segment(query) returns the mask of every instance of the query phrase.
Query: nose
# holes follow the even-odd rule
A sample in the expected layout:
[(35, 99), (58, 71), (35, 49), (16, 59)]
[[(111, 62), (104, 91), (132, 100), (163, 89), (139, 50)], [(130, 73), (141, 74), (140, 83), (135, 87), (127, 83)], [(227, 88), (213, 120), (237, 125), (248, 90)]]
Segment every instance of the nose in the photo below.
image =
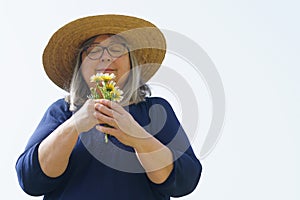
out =
[(105, 48), (101, 57), (100, 56), (100, 61), (103, 62), (108, 62), (112, 61), (112, 58), (108, 52), (107, 48), (106, 50)]

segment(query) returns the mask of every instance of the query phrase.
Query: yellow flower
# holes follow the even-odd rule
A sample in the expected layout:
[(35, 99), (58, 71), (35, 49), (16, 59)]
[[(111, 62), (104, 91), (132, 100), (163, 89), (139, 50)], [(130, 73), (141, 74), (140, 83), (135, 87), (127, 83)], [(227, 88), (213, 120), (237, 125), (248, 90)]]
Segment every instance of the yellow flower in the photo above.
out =
[(106, 82), (111, 80), (115, 78), (115, 76), (112, 72), (111, 74), (107, 73), (98, 73), (95, 75), (91, 76), (90, 81), (93, 82), (100, 83), (98, 82), (102, 81)]
[(115, 88), (115, 84), (117, 84), (113, 81), (110, 81), (105, 84), (105, 80), (104, 82), (103, 80), (104, 83), (102, 83), (105, 90), (109, 92), (113, 91)]
[(103, 81), (106, 82), (107, 82), (115, 78), (116, 77), (113, 73), (109, 74), (110, 73), (103, 73), (105, 74), (101, 73), (100, 74), (100, 75)]
[(123, 98), (122, 94), (123, 96), (123, 91), (118, 88), (119, 87), (115, 87), (114, 90), (113, 89), (110, 93), (112, 101), (120, 102)]
[(102, 82), (102, 80), (101, 76), (98, 76), (98, 74), (96, 75), (94, 75), (90, 77), (90, 82), (94, 82), (99, 83), (101, 80)]

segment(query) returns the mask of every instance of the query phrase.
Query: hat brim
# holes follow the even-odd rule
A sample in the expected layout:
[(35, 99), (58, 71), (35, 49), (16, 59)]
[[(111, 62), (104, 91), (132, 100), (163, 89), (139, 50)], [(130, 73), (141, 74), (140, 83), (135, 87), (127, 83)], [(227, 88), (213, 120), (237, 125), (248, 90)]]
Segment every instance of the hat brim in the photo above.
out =
[(47, 75), (56, 85), (69, 92), (69, 89), (78, 53), (81, 46), (86, 40), (94, 36), (102, 34), (116, 34), (124, 37), (130, 46), (130, 51), (134, 51), (138, 62), (141, 67), (141, 76), (143, 82), (147, 82), (155, 73), (159, 68), (165, 56), (166, 50), (166, 41), (161, 31), (153, 24), (145, 20), (131, 16), (117, 15), (99, 15), (95, 16), (91, 16), (78, 19), (65, 25), (55, 32), (48, 42), (43, 54), (43, 65)]

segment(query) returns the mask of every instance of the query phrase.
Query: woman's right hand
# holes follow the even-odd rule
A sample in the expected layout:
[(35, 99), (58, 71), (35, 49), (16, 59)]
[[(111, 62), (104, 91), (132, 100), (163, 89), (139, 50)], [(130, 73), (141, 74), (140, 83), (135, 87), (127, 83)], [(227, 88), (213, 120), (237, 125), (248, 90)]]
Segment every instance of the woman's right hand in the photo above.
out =
[(79, 134), (83, 132), (86, 132), (93, 128), (96, 125), (102, 122), (96, 119), (95, 115), (97, 111), (95, 109), (95, 100), (91, 99), (88, 99), (83, 105), (71, 118), (71, 119), (75, 126), (78, 133)]
[(94, 117), (98, 111), (95, 110), (95, 100), (88, 99), (77, 112), (76, 112), (67, 120), (59, 126), (49, 135), (43, 140), (39, 146), (38, 151), (38, 157), (40, 165), (43, 171), (47, 176), (52, 177), (57, 177), (61, 175), (67, 168), (69, 161), (70, 156), (78, 139), (80, 133), (88, 131), (101, 121)]

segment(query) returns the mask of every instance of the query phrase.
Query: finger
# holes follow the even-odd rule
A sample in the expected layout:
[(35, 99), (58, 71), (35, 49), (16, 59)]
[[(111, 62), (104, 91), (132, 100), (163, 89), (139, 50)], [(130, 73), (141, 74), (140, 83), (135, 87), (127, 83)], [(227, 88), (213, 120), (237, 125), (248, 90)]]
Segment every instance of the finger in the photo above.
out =
[(94, 115), (99, 122), (108, 124), (109, 125), (113, 126), (117, 126), (115, 119), (111, 117), (105, 115), (100, 112), (94, 112)]
[(123, 114), (125, 110), (124, 109), (122, 106), (115, 102), (107, 100), (108, 99), (100, 99), (99, 102), (104, 105), (119, 113), (119, 114)]
[(98, 130), (101, 132), (111, 135), (117, 138), (120, 134), (119, 132), (120, 131), (115, 128), (111, 127), (107, 127), (99, 125), (97, 125), (96, 128)]
[(102, 104), (98, 103), (97, 102), (94, 106), (95, 110), (96, 110), (110, 117), (113, 117), (117, 115), (118, 113), (106, 106)]

